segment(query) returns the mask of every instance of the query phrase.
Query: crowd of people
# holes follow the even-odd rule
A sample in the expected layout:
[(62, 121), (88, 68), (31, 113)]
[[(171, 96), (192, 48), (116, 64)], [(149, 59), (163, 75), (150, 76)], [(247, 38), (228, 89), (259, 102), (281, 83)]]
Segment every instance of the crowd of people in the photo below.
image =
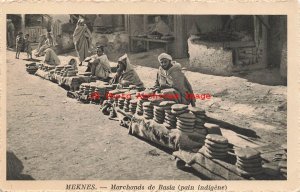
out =
[[(79, 67), (85, 62), (88, 62), (86, 72), (90, 72), (90, 75), (100, 80), (108, 82), (111, 84), (117, 84), (119, 88), (126, 87), (130, 85), (134, 85), (143, 89), (144, 85), (129, 59), (126, 53), (118, 59), (117, 71), (115, 75), (111, 78), (112, 70), (111, 72), (110, 62), (104, 50), (105, 46), (99, 44), (96, 48), (96, 54), (90, 56), (90, 52), (92, 39), (92, 34), (85, 23), (84, 18), (80, 17), (78, 20), (76, 27), (73, 34), (73, 40), (79, 61)], [(189, 99), (184, 96), (187, 94), (193, 94), (192, 88), (188, 80), (181, 69), (181, 65), (172, 59), (171, 54), (163, 53), (158, 56), (159, 65), (160, 64), (156, 78), (155, 85), (151, 88), (154, 92), (159, 93), (164, 89), (168, 89), (173, 88), (175, 94), (179, 95), (177, 103), (190, 104), (195, 107), (195, 100), (192, 98)], [(50, 65), (59, 65), (61, 64), (60, 60), (55, 51), (55, 43), (50, 32), (45, 35), (41, 35), (38, 46), (34, 55), (37, 57), (44, 55), (44, 59), (43, 62)], [(32, 49), (29, 40), (29, 34), (26, 34), (24, 39), (22, 32), (19, 32), (16, 38), (16, 59), (19, 59), (20, 51), (25, 51), (29, 59), (32, 59)], [(74, 66), (77, 70), (77, 63), (75, 59), (72, 60), (66, 64)]]

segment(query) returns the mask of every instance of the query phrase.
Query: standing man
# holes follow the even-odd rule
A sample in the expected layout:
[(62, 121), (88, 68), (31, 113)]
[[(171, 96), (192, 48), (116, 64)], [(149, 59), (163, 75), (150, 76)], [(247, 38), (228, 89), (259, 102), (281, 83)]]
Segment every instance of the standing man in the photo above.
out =
[(73, 34), (73, 40), (75, 47), (77, 53), (80, 61), (80, 64), (78, 65), (82, 65), (82, 60), (83, 62), (85, 58), (89, 56), (89, 49), (91, 45), (91, 40), (92, 36), (90, 31), (85, 23), (83, 16), (82, 18), (81, 16), (77, 23), (77, 25)]
[(188, 80), (184, 74), (181, 69), (181, 65), (175, 61), (173, 61), (171, 56), (165, 53), (163, 53), (158, 56), (158, 60), (160, 64), (160, 66), (157, 74), (157, 78), (155, 84), (155, 91), (159, 92), (164, 89), (168, 89), (171, 88), (175, 89), (176, 93), (174, 94), (178, 94), (178, 100), (177, 102), (184, 104), (195, 106), (195, 99), (193, 98), (188, 98), (187, 95), (193, 94), (193, 91), (191, 86)]
[(15, 30), (14, 24), (13, 24), (11, 19), (7, 19), (7, 33), (8, 47), (11, 48), (14, 46)]

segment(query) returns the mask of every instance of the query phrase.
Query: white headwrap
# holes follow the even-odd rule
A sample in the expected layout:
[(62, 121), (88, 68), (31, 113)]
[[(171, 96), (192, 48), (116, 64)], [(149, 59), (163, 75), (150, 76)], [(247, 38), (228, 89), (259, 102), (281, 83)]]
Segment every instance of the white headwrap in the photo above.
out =
[(133, 69), (133, 66), (132, 66), (128, 57), (126, 53), (117, 60), (121, 62), (123, 62), (121, 61), (126, 60), (126, 68), (125, 72), (129, 71)]
[(162, 59), (167, 59), (171, 61), (172, 61), (172, 57), (168, 54), (167, 53), (163, 53), (159, 55), (158, 58), (159, 63), (161, 60)]

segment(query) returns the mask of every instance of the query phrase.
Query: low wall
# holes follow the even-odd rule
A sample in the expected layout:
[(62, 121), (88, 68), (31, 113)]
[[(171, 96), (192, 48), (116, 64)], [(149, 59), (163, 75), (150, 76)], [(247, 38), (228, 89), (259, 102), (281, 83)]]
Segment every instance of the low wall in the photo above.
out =
[(188, 48), (189, 54), (190, 68), (201, 72), (206, 73), (217, 75), (230, 75), (232, 71), (233, 64), (232, 57), (232, 51), (230, 50), (224, 50), (223, 48), (223, 44), (221, 43), (210, 43), (202, 41), (198, 41), (197, 43), (193, 43), (193, 39), (195, 39), (195, 37), (190, 37), (188, 40)]

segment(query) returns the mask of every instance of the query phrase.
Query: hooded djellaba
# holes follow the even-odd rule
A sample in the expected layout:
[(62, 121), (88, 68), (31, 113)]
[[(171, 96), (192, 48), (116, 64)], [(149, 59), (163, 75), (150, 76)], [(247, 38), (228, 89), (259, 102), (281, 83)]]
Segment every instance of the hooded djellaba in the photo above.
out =
[(118, 61), (118, 67), (117, 72), (115, 76), (112, 81), (113, 85), (117, 83), (123, 87), (129, 86), (130, 85), (134, 85), (142, 89), (143, 87), (144, 89), (144, 85), (140, 78), (134, 69), (134, 67), (130, 62), (129, 58), (128, 58), (127, 54), (125, 54), (119, 58)]
[(73, 34), (73, 40), (75, 47), (77, 53), (81, 64), (82, 62), (85, 58), (89, 56), (89, 49), (91, 45), (91, 41), (92, 35), (85, 22), (83, 18), (80, 18), (77, 23), (77, 25)]
[(159, 59), (160, 66), (158, 70), (156, 82), (154, 87), (156, 91), (161, 92), (165, 89), (172, 90), (173, 88), (174, 92), (173, 93), (178, 95), (178, 98), (176, 98), (178, 103), (185, 104), (195, 106), (195, 98), (189, 98), (188, 99), (187, 94), (193, 94), (193, 91), (191, 85), (186, 77), (182, 71), (181, 64), (180, 64), (173, 60), (171, 56), (165, 53), (163, 53), (158, 56), (158, 61)]

